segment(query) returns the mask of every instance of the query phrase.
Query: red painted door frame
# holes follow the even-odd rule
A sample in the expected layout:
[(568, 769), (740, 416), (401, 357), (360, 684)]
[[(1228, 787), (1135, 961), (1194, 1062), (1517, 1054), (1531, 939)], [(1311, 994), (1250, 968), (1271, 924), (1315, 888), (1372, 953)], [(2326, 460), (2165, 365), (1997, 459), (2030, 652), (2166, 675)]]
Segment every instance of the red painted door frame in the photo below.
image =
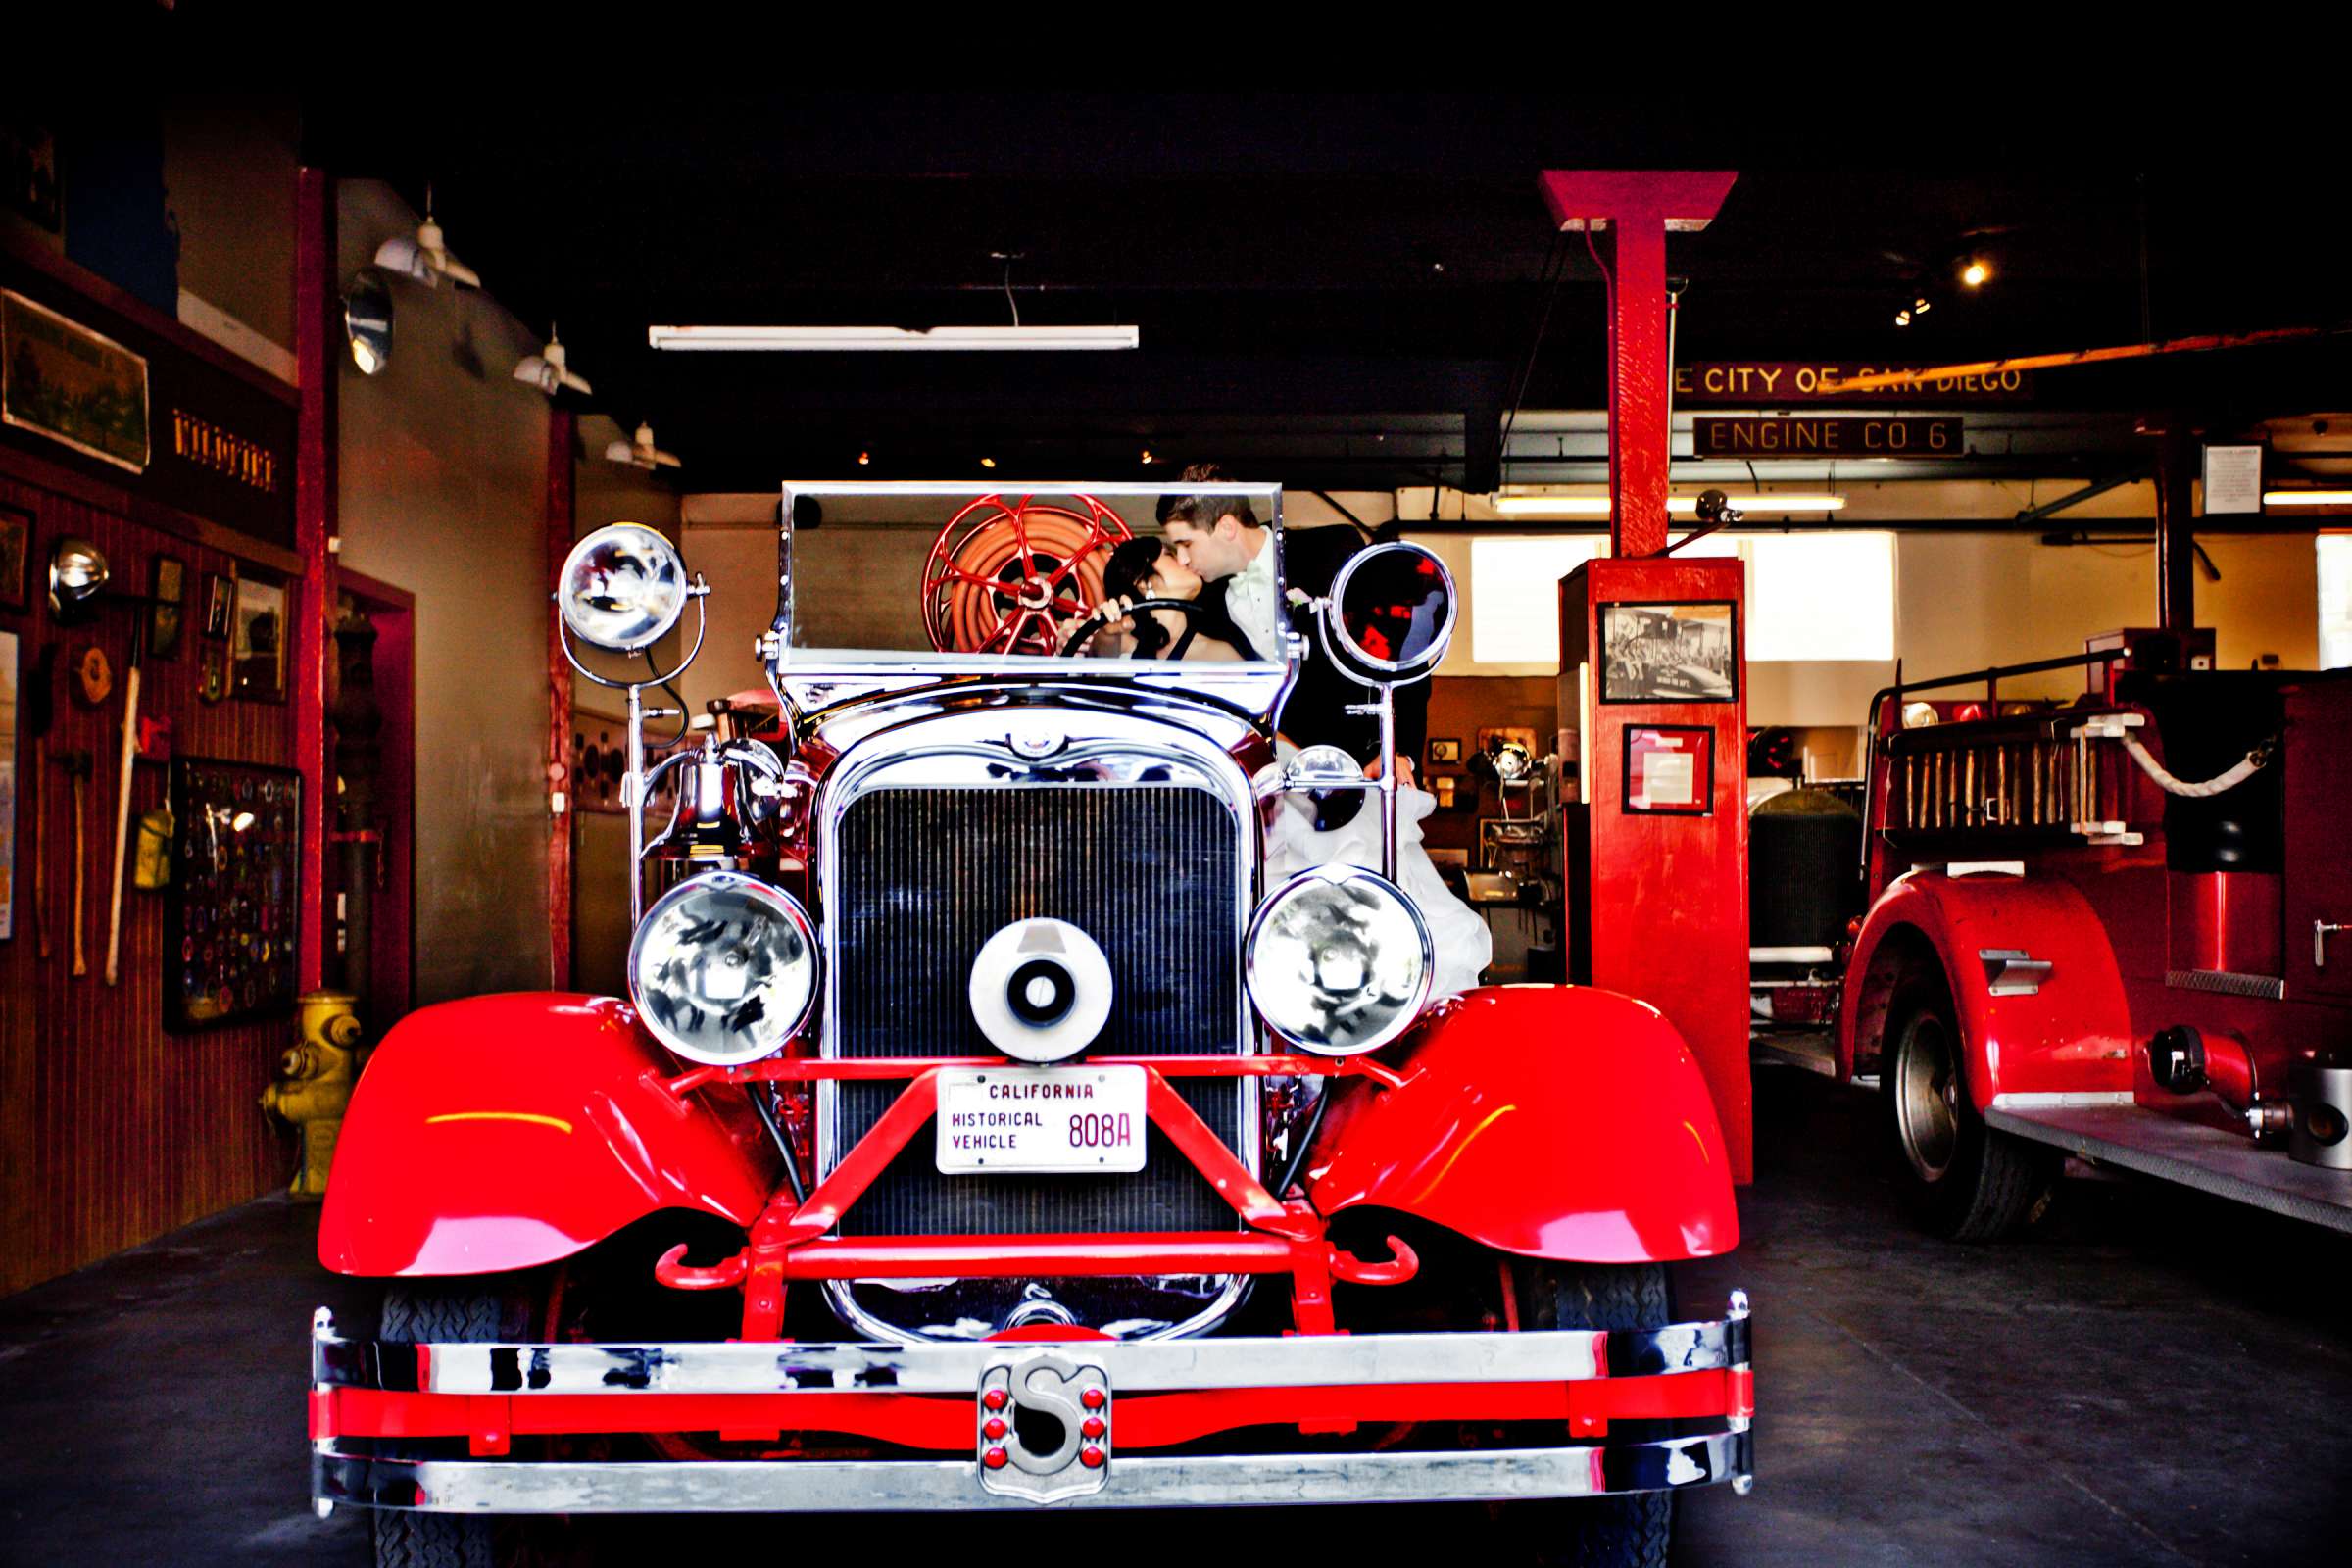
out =
[(298, 983), (305, 992), (321, 988), (325, 971), (323, 896), (327, 818), (332, 808), (326, 731), (329, 627), (336, 609), (335, 377), (341, 345), (339, 290), (336, 279), (334, 180), (324, 170), (305, 167), (297, 174), (295, 342), (297, 405), (295, 551), (303, 564), (297, 586), (290, 684), (297, 765), (302, 781)]
[[(562, 643), (557, 615), (548, 613), (549, 718), (546, 782), (549, 810), (548, 855), (549, 977), (554, 990), (569, 990), (572, 984), (573, 802), (568, 769), (573, 702), (573, 674)], [(551, 599), (559, 587), (559, 574), (574, 541), (576, 523), (574, 452), (577, 416), (567, 408), (551, 409), (547, 454), (545, 535), (545, 571)]]

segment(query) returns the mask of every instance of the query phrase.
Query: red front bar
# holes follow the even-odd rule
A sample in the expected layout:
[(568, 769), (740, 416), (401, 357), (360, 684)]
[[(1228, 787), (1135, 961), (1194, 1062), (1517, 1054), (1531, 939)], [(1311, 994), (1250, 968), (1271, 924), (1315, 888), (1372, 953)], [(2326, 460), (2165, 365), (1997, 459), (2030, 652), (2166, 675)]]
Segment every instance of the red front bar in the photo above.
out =
[[(702, 1395), (641, 1393), (490, 1396), (332, 1389), (311, 1396), (312, 1439), (472, 1437), (488, 1427), (514, 1435), (653, 1433), (761, 1430), (844, 1433), (913, 1447), (958, 1451), (974, 1443), (974, 1411), (969, 1398), (869, 1392)], [(1168, 1446), (1246, 1427), (1445, 1421), (1566, 1421), (1579, 1437), (1604, 1432), (1609, 1420), (1740, 1416), (1753, 1413), (1749, 1373), (1718, 1369), (1666, 1375), (1520, 1384), (1410, 1384), (1217, 1390), (1122, 1396), (1118, 1404), (1118, 1438), (1125, 1448)]]

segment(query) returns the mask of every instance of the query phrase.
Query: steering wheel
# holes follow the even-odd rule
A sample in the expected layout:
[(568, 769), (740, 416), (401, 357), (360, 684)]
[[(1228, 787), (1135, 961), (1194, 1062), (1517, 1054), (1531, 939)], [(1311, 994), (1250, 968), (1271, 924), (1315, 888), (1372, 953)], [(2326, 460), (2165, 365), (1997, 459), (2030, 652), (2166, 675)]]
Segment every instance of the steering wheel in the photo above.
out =
[(1126, 612), (1118, 612), (1113, 605), (1103, 604), (1072, 630), (1059, 649), (1057, 657), (1072, 657), (1112, 621), (1162, 609), (1180, 611), (1190, 618), (1204, 613), (1200, 600), (1195, 599), (1152, 598), (1134, 601)]

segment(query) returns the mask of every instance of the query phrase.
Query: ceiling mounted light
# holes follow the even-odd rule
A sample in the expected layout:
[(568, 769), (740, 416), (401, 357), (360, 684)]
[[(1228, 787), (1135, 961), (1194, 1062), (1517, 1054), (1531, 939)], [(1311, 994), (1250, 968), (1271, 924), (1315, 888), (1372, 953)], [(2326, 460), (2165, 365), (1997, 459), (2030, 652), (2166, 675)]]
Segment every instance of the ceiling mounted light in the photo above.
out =
[(518, 362), (513, 373), (514, 379), (536, 386), (551, 397), (566, 389), (585, 395), (592, 392), (591, 383), (568, 368), (565, 352), (551, 322), (551, 338), (539, 354), (526, 356)]
[(1140, 348), (1140, 329), (1134, 325), (1063, 326), (1040, 325), (999, 326), (945, 326), (923, 329), (883, 326), (722, 326), (658, 325), (648, 328), (650, 346), (663, 350), (746, 352), (1025, 351), (1126, 350)]
[(396, 237), (382, 242), (374, 257), (376, 267), (436, 288), (440, 279), (446, 275), (455, 285), (481, 288), (480, 276), (449, 254), (443, 231), (433, 216), (430, 186), (426, 187), (426, 215), (414, 237)]
[[(1608, 518), (1612, 511), (1610, 498), (1604, 495), (1562, 495), (1521, 494), (1498, 496), (1494, 503), (1495, 512), (1504, 516), (1559, 519), (1580, 518)], [(1842, 511), (1847, 504), (1844, 496), (1828, 493), (1785, 492), (1727, 496), (1728, 505), (1743, 514), (1785, 514)], [(1696, 516), (1698, 510), (1697, 496), (1673, 496), (1668, 499), (1668, 513), (1675, 516)]]
[(1993, 274), (1989, 264), (1980, 258), (1971, 258), (1964, 265), (1960, 273), (1960, 282), (1971, 288), (1978, 288), (1990, 279)]
[(979, 461), (980, 465), (983, 468), (992, 469), (997, 466), (993, 457), (982, 456)]
[(1907, 327), (1912, 321), (1912, 313), (1908, 310), (1898, 310), (1894, 318), (1894, 324), (1899, 327)]
[(674, 454), (657, 448), (650, 423), (641, 423), (636, 429), (633, 441), (616, 440), (608, 444), (604, 456), (609, 461), (648, 470), (663, 467), (679, 467), (683, 465)]

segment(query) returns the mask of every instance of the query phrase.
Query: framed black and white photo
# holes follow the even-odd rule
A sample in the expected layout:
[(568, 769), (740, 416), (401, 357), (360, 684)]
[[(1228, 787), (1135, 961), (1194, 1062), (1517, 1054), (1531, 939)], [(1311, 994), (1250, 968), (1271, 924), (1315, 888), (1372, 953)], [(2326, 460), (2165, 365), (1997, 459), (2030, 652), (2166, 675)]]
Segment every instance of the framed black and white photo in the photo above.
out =
[(237, 579), (229, 652), (229, 687), (231, 696), (247, 701), (279, 702), (285, 696), (285, 657), (287, 590), (282, 586), (250, 578)]
[(182, 635), (186, 573), (185, 564), (172, 556), (160, 554), (153, 558), (146, 655), (150, 659), (169, 662), (176, 659)]
[(1612, 603), (1600, 605), (1601, 658), (1600, 701), (1610, 703), (1703, 703), (1735, 701), (1737, 697), (1738, 630), (1734, 604), (1725, 602)]
[(30, 514), (12, 507), (0, 507), (0, 611), (24, 611), (29, 606), (29, 565), (33, 520)]

